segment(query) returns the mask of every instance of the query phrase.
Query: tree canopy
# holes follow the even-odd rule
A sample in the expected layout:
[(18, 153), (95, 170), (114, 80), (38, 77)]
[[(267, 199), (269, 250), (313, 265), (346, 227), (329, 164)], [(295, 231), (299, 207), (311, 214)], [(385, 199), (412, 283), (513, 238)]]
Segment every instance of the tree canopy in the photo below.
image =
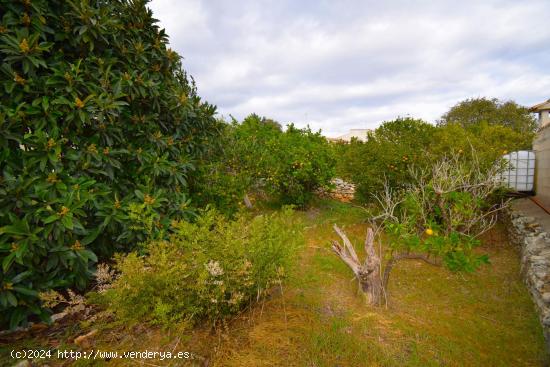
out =
[(107, 256), (115, 251), (127, 250), (146, 238), (158, 236), (167, 230), (170, 220), (184, 218), (189, 214), (189, 191), (187, 182), (208, 142), (216, 134), (215, 107), (201, 100), (192, 81), (182, 68), (179, 55), (167, 47), (168, 39), (143, 0), (127, 1), (14, 1), (0, 0), (0, 168), (2, 184), (0, 188), (0, 312), (0, 325), (18, 326), (32, 316), (48, 319), (48, 313), (40, 307), (38, 292), (75, 286), (84, 289), (98, 256)]
[(490, 99), (484, 97), (478, 98), (467, 99), (453, 106), (448, 112), (444, 114), (439, 122), (440, 125), (455, 123), (459, 124), (466, 128), (484, 123), (491, 125), (500, 125), (511, 128), (517, 132), (531, 134), (536, 130), (537, 126), (536, 120), (530, 113), (527, 107), (522, 106), (513, 101), (500, 101), (495, 98)]

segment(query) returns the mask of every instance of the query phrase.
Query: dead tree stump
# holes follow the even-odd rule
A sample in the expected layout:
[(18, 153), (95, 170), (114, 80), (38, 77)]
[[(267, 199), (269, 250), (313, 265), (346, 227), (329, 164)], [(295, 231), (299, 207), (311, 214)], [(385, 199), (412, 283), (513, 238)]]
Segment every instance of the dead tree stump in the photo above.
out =
[(364, 243), (366, 256), (365, 262), (361, 263), (355, 250), (351, 242), (343, 231), (335, 224), (334, 229), (342, 240), (343, 245), (336, 241), (332, 241), (332, 250), (350, 267), (358, 281), (360, 290), (366, 297), (368, 303), (372, 305), (380, 305), (382, 301), (383, 287), (380, 272), (380, 258), (376, 253), (374, 246), (374, 233), (372, 229), (368, 227), (366, 238)]

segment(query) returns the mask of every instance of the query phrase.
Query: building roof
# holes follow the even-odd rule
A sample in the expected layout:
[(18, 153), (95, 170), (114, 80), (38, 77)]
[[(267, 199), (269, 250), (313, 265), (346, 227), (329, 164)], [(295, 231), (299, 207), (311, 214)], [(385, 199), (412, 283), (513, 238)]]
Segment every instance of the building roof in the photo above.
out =
[(550, 99), (546, 101), (535, 105), (529, 108), (529, 111), (532, 112), (537, 112), (546, 110), (550, 110)]
[(335, 138), (330, 139), (336, 141), (343, 141), (350, 142), (352, 138), (356, 138), (360, 141), (366, 141), (368, 137), (368, 132), (371, 130), (367, 129), (352, 129), (347, 133), (345, 134)]

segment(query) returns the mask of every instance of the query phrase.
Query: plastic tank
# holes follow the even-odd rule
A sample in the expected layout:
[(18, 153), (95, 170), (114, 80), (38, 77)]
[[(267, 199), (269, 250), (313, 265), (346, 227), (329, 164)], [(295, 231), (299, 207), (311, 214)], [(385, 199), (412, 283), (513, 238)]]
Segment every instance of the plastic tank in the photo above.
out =
[(509, 164), (507, 170), (501, 173), (500, 177), (506, 186), (517, 191), (526, 191), (524, 192), (534, 191), (535, 160), (535, 151), (515, 151), (517, 152), (512, 152), (503, 156), (503, 158), (507, 160)]

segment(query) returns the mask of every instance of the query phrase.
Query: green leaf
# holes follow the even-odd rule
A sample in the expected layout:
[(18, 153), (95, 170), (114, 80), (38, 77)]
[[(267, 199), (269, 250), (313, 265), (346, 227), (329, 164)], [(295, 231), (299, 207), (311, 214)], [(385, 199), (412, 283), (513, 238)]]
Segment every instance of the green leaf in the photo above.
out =
[(29, 234), (29, 229), (28, 224), (26, 221), (22, 220), (11, 225), (5, 226), (0, 228), (0, 234), (22, 235), (26, 235)]
[(14, 329), (17, 326), (25, 319), (26, 315), (26, 313), (23, 308), (19, 307), (18, 307), (11, 313), (10, 320), (10, 329)]
[(66, 215), (64, 216), (63, 216), (61, 221), (65, 228), (71, 230), (73, 229), (73, 223), (72, 218), (70, 215)]
[(81, 243), (84, 245), (88, 245), (94, 241), (97, 237), (101, 231), (101, 230), (98, 226), (98, 228), (92, 231), (85, 237), (81, 240)]
[(15, 253), (11, 252), (13, 253), (11, 253), (3, 259), (2, 263), (2, 267), (4, 274), (6, 274), (10, 268), (15, 259)]
[(82, 252), (87, 258), (93, 262), (97, 262), (98, 261), (97, 257), (92, 251), (88, 250), (83, 250)]
[(9, 291), (7, 291), (5, 292), (6, 296), (8, 302), (11, 306), (16, 307), (18, 303), (17, 299), (13, 293)]
[(54, 214), (48, 217), (44, 220), (44, 224), (48, 224), (53, 222), (59, 219), (60, 217), (60, 215), (56, 214)]
[(14, 285), (13, 290), (17, 292), (25, 295), (34, 297), (38, 297), (38, 292), (34, 290), (22, 287), (15, 286)]

